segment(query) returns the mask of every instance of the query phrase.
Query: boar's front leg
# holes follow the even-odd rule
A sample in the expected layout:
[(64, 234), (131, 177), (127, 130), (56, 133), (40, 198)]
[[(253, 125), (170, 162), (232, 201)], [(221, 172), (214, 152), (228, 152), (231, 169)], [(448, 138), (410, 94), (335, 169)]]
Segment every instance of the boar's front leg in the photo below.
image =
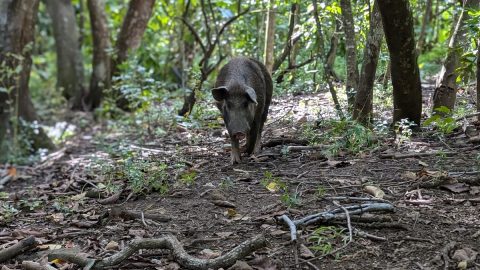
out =
[(231, 164), (240, 163), (241, 161), (240, 151), (239, 146), (239, 140), (235, 138), (232, 137), (231, 140)]

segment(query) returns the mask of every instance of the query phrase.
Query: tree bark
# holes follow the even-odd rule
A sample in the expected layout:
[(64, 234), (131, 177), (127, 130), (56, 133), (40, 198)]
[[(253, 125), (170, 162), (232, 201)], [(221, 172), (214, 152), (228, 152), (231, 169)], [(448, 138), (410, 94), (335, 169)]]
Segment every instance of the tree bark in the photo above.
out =
[(373, 89), (375, 78), (375, 74), (376, 70), (383, 37), (382, 20), (378, 6), (375, 2), (369, 23), (370, 27), (368, 34), (364, 51), (363, 63), (362, 65), (360, 81), (358, 85), (357, 92), (355, 99), (353, 114), (353, 118), (362, 123), (367, 124), (372, 120), (373, 106)]
[(391, 73), (393, 89), (394, 108), (393, 117), (394, 124), (404, 118), (412, 121), (419, 127), (420, 125), (422, 106), (421, 85), (417, 60), (413, 27), (413, 20), (408, 0), (382, 0), (375, 3), (379, 6), (382, 19), (385, 36), (390, 55), (391, 63)]
[(70, 0), (45, 0), (47, 10), (52, 20), (57, 56), (57, 88), (61, 90), (64, 96), (69, 102), (70, 108), (74, 110), (84, 110), (83, 100), (86, 93), (84, 83), (84, 70), (79, 41), (79, 32), (75, 16), (75, 12)]
[(328, 53), (327, 51), (326, 60), (326, 71), (330, 76), (332, 78), (336, 81), (340, 81), (339, 76), (335, 73), (334, 69), (334, 65), (337, 53), (338, 44), (339, 40), (338, 35), (341, 26), (339, 21), (334, 17), (333, 19), (335, 24), (335, 30), (332, 34), (330, 41), (330, 47)]
[[(38, 120), (38, 118), (30, 98), (28, 86), (32, 62), (31, 57), (31, 52), (34, 39), (34, 29), (38, 11), (39, 0), (5, 0), (0, 3), (0, 66), (9, 70), (15, 70), (18, 66), (22, 67), (20, 71), (9, 74), (4, 72), (0, 76), (0, 81), (2, 89), (0, 92), (0, 146), (3, 144), (6, 133), (13, 132), (12, 128), (18, 129), (22, 127), (21, 131), (26, 131), (31, 128), (27, 126), (23, 127), (19, 120), (22, 119), (28, 124)], [(29, 138), (33, 141), (32, 145), (34, 149), (43, 148), (53, 149), (54, 145), (41, 128), (39, 128), (38, 133)], [(14, 116), (16, 127), (9, 128), (9, 120)], [(11, 136), (15, 141), (17, 138)]]
[(461, 54), (463, 53), (466, 39), (466, 30), (464, 26), (465, 22), (469, 17), (465, 9), (468, 8), (478, 8), (479, 0), (465, 0), (465, 4), (455, 25), (455, 28), (451, 35), (449, 43), (449, 48), (446, 59), (445, 59), (437, 81), (433, 97), (433, 113), (438, 113), (435, 109), (445, 106), (451, 111), (453, 111), (456, 100), (457, 85), (456, 81), (457, 75), (456, 70), (459, 64)]
[(354, 23), (351, 5), (351, 0), (341, 0), (340, 3), (341, 8), (343, 25), (345, 34), (346, 64), (347, 73), (346, 80), (346, 90), (347, 100), (349, 108), (353, 108), (355, 99), (355, 94), (357, 90), (359, 79), (359, 74), (357, 62), (356, 44), (354, 27)]
[(264, 63), (268, 71), (269, 71), (271, 75), (273, 71), (274, 60), (274, 56), (275, 26), (275, 10), (274, 6), (275, 2), (274, 0), (270, 0), (269, 2), (268, 9), (266, 27), (265, 41), (264, 54)]
[(143, 35), (147, 27), (149, 19), (150, 19), (155, 2), (155, 0), (131, 0), (129, 3), (128, 9), (123, 21), (122, 27), (118, 35), (115, 47), (116, 51), (116, 56), (113, 60), (112, 67), (112, 73), (114, 76), (119, 74), (118, 65), (127, 60), (129, 52), (133, 52), (140, 46)]
[(432, 12), (432, 4), (433, 0), (427, 0), (426, 5), (425, 11), (424, 15), (422, 19), (422, 23), (420, 32), (419, 37), (417, 43), (417, 48), (418, 54), (422, 53), (423, 52), (426, 35), (426, 33), (427, 27), (430, 22), (430, 16)]
[[(478, 39), (477, 42), (477, 69), (476, 73), (477, 85), (477, 91), (476, 104), (477, 112), (480, 112), (480, 39)], [(479, 122), (480, 120), (480, 114), (477, 119)]]
[(90, 111), (100, 106), (101, 101), (103, 97), (103, 90), (110, 88), (111, 81), (111, 72), (110, 67), (111, 61), (109, 53), (111, 46), (110, 42), (107, 18), (105, 12), (105, 0), (87, 0), (87, 3), (90, 16), (92, 37), (93, 37), (93, 65), (89, 89), (89, 92), (86, 99), (86, 104)]
[[(155, 0), (131, 0), (129, 3), (128, 9), (123, 21), (121, 29), (118, 35), (115, 46), (116, 56), (112, 58), (111, 69), (111, 76), (119, 76), (119, 66), (128, 59), (128, 54), (136, 50), (140, 46), (143, 35), (146, 29), (154, 7)], [(129, 103), (125, 96), (121, 93), (117, 92), (116, 103), (119, 108), (129, 111), (130, 110)]]
[(318, 49), (321, 60), (320, 62), (323, 63), (324, 79), (327, 83), (331, 95), (334, 103), (335, 108), (340, 119), (344, 119), (344, 115), (339, 102), (336, 91), (332, 82), (331, 74), (329, 73), (328, 68), (326, 61), (327, 55), (325, 51), (324, 42), (324, 38), (322, 29), (322, 25), (319, 17), (317, 0), (313, 0), (313, 5), (314, 17), (317, 30), (317, 35)]
[[(288, 65), (289, 67), (293, 67), (297, 65), (297, 63), (296, 59), (300, 49), (300, 43), (296, 42), (292, 44), (292, 48), (289, 57)], [(295, 32), (298, 32), (298, 27), (300, 19), (300, 5), (297, 5), (297, 6), (294, 13), (294, 32), (293, 36), (296, 36)], [(292, 70), (290, 84), (292, 84), (292, 86), (295, 82), (296, 74), (296, 69)]]

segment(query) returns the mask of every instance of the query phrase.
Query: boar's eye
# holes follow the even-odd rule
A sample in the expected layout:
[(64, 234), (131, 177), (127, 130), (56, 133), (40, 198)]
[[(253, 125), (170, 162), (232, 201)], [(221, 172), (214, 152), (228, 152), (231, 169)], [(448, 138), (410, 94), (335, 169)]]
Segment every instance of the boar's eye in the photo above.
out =
[(232, 102), (227, 101), (226, 103), (226, 107), (228, 108), (232, 108), (233, 106)]
[(243, 103), (243, 107), (246, 108), (248, 107), (249, 103), (250, 102), (246, 101), (244, 102)]

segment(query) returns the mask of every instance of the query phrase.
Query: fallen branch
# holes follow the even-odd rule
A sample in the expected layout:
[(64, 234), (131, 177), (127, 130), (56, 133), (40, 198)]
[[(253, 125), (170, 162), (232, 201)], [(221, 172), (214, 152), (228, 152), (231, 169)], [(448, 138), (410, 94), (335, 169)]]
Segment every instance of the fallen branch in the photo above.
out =
[(22, 268), (26, 270), (56, 270), (58, 269), (54, 267), (47, 264), (42, 265), (42, 264), (36, 262), (30, 261), (23, 261), (22, 264)]
[(300, 151), (307, 150), (317, 150), (324, 149), (327, 147), (323, 145), (315, 145), (313, 146), (288, 146), (287, 149), (288, 152)]
[(291, 240), (292, 242), (296, 242), (297, 240), (297, 231), (296, 226), (294, 223), (288, 216), (284, 214), (285, 215), (280, 216), (279, 219), (280, 220), (282, 221), (289, 227), (290, 231)]
[(273, 147), (278, 145), (293, 144), (304, 145), (304, 146), (309, 144), (308, 140), (291, 138), (282, 138), (278, 139), (273, 139), (269, 141), (262, 145), (264, 147)]
[(399, 159), (407, 158), (422, 157), (430, 156), (443, 155), (449, 156), (454, 155), (459, 153), (455, 152), (451, 152), (447, 151), (442, 152), (438, 151), (440, 152), (434, 152), (414, 153), (394, 153), (380, 154), (380, 158), (384, 159), (388, 158)]
[[(344, 212), (345, 210), (341, 208), (337, 208), (332, 210), (311, 215), (305, 217), (299, 220), (295, 220), (294, 223), (297, 227), (304, 226), (319, 222), (325, 222), (336, 219), (340, 213)], [(365, 204), (356, 205), (344, 207), (344, 208), (349, 211), (349, 216), (362, 214), (366, 212), (385, 211), (392, 212), (394, 209), (394, 205), (387, 203), (367, 203)]]
[(0, 251), (0, 263), (1, 263), (8, 260), (33, 248), (37, 245), (37, 243), (34, 236), (30, 236), (13, 245)]
[(110, 216), (113, 217), (121, 217), (121, 218), (129, 220), (134, 219), (149, 219), (160, 222), (167, 222), (171, 220), (171, 218), (163, 215), (153, 214), (144, 213), (127, 210), (122, 209), (119, 207), (115, 207), (111, 209)]
[(74, 263), (83, 267), (91, 264), (91, 269), (105, 269), (119, 264), (139, 250), (144, 249), (168, 249), (172, 251), (173, 259), (180, 265), (188, 269), (196, 269), (201, 270), (212, 269), (216, 269), (233, 265), (236, 261), (242, 259), (256, 250), (266, 246), (266, 240), (264, 235), (260, 234), (240, 244), (236, 247), (222, 256), (212, 259), (199, 259), (188, 254), (175, 236), (167, 235), (157, 239), (138, 239), (134, 240), (121, 251), (109, 257), (99, 260), (95, 260), (87, 258), (76, 253), (69, 252), (68, 250), (56, 250), (48, 255), (48, 260), (60, 259)]
[(467, 118), (470, 118), (475, 117), (480, 115), (480, 112), (475, 113), (469, 114), (468, 114), (464, 116), (456, 118), (455, 121), (457, 121), (457, 122)]

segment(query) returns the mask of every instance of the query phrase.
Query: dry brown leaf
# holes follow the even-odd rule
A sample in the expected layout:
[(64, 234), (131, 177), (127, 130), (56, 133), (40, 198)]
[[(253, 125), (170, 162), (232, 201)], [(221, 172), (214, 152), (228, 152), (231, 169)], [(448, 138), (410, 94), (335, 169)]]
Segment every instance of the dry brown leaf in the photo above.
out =
[(384, 191), (379, 188), (375, 186), (372, 186), (368, 185), (370, 186), (365, 186), (364, 189), (365, 192), (375, 197), (376, 198), (383, 199), (384, 195), (385, 195)]

